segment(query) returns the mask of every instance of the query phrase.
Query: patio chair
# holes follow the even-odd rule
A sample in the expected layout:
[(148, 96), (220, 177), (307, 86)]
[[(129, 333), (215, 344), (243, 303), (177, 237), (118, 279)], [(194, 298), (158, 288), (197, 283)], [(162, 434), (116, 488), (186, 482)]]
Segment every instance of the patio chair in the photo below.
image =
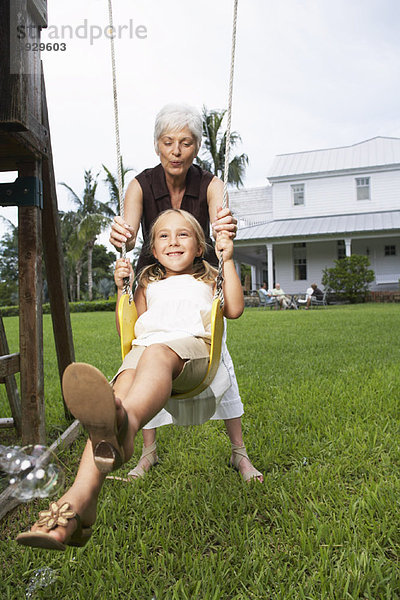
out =
[(327, 293), (328, 292), (324, 291), (322, 299), (318, 299), (314, 296), (311, 296), (311, 301), (310, 308), (313, 306), (324, 306), (326, 309), (327, 305)]
[(298, 307), (295, 296), (293, 295), (289, 295), (291, 296), (286, 295), (287, 306), (286, 307), (287, 309), (291, 309), (298, 310)]
[(260, 290), (258, 290), (259, 304), (260, 306), (272, 308), (276, 306), (276, 300), (272, 297), (268, 300), (266, 295)]

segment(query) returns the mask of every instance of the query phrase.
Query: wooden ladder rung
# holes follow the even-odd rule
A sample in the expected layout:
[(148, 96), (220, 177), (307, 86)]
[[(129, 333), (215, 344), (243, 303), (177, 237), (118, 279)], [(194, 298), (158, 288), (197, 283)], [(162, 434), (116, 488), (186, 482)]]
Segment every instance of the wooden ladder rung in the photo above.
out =
[(13, 354), (7, 354), (0, 357), (0, 380), (6, 377), (14, 374), (20, 371), (20, 353), (15, 353)]

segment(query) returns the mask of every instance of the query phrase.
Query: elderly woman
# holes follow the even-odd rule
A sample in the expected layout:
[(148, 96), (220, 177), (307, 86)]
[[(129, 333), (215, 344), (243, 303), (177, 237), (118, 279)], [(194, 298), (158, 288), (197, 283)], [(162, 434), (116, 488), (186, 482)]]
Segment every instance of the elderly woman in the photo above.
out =
[[(161, 211), (171, 208), (181, 208), (191, 213), (200, 223), (205, 233), (208, 249), (205, 259), (216, 266), (217, 262), (210, 235), (210, 222), (214, 236), (219, 232), (225, 230), (234, 238), (237, 229), (236, 222), (229, 209), (222, 209), (223, 182), (212, 174), (203, 170), (193, 162), (199, 151), (203, 129), (202, 117), (196, 109), (185, 105), (167, 105), (157, 114), (154, 135), (155, 150), (161, 161), (156, 167), (147, 169), (135, 177), (129, 185), (125, 196), (124, 211), (124, 220), (115, 216), (110, 235), (110, 242), (119, 250), (125, 241), (127, 251), (134, 248), (140, 224), (144, 242), (137, 266), (137, 272), (155, 260), (147, 249), (148, 234), (152, 223)], [(223, 419), (232, 445), (230, 464), (240, 472), (244, 480), (257, 479), (262, 482), (263, 478), (262, 474), (254, 468), (247, 455), (242, 436), (241, 418), (243, 407), (231, 358), (224, 342), (223, 347), (223, 356), (230, 373), (232, 384), (222, 399), (213, 419)], [(143, 452), (138, 464), (128, 475), (134, 478), (143, 476), (158, 460), (155, 440), (157, 427), (172, 423), (172, 418), (167, 411), (163, 410), (143, 428)]]

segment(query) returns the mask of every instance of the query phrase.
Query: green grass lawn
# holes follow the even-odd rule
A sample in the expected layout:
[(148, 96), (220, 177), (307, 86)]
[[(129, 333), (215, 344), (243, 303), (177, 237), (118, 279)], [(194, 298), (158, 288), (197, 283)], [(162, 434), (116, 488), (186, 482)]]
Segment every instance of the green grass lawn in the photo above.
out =
[[(228, 344), (234, 361), (245, 410), (243, 421), (246, 446), (256, 466), (265, 473), (265, 483), (246, 485), (227, 464), (231, 448), (222, 422), (187, 428), (163, 427), (158, 434), (158, 450), (162, 463), (143, 480), (132, 484), (106, 481), (99, 504), (99, 514), (92, 539), (86, 547), (59, 553), (21, 548), (13, 541), (17, 533), (32, 523), (45, 501), (22, 505), (2, 521), (0, 598), (24, 600), (29, 580), (38, 569), (49, 566), (56, 580), (31, 596), (39, 599), (232, 600), (263, 599), (343, 600), (348, 599), (390, 600), (400, 598), (400, 489), (399, 478), (400, 400), (400, 305), (360, 305), (301, 311), (274, 311), (248, 308), (241, 319), (229, 323)], [(119, 346), (112, 313), (72, 314), (77, 360), (93, 363), (110, 378), (119, 366)], [(66, 427), (60, 395), (50, 317), (44, 317), (46, 406), (48, 443)], [(62, 455), (68, 483), (73, 479), (84, 442), (84, 436)], [(12, 351), (17, 349), (17, 318), (6, 318), (5, 323)], [(121, 471), (127, 473), (141, 453), (141, 439), (139, 435), (134, 460)], [(10, 415), (2, 390), (1, 417)], [(0, 443), (10, 443), (10, 434), (0, 431)]]

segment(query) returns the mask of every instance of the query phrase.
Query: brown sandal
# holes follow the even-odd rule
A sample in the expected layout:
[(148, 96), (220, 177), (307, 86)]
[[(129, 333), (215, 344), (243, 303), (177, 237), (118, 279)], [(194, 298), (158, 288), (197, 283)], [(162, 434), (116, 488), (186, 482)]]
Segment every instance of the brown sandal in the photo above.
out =
[(47, 532), (35, 531), (31, 531), (22, 533), (17, 536), (16, 540), (18, 544), (31, 547), (53, 550), (65, 551), (67, 546), (84, 547), (92, 535), (92, 527), (82, 527), (80, 516), (70, 508), (70, 505), (67, 501), (60, 506), (55, 502), (49, 504), (49, 510), (39, 512), (39, 518), (34, 526), (45, 526), (50, 530), (55, 529), (57, 526), (66, 527), (69, 521), (73, 519), (77, 520), (77, 527), (67, 542), (63, 543), (58, 540)]
[(88, 432), (93, 448), (94, 462), (101, 473), (108, 473), (120, 467), (125, 461), (124, 449), (122, 445), (128, 430), (128, 416), (124, 410), (124, 419), (119, 428), (117, 425), (116, 408), (113, 390), (106, 378), (98, 369), (85, 363), (72, 363), (64, 371), (62, 383), (63, 391), (66, 403), (71, 412), (82, 424)]

